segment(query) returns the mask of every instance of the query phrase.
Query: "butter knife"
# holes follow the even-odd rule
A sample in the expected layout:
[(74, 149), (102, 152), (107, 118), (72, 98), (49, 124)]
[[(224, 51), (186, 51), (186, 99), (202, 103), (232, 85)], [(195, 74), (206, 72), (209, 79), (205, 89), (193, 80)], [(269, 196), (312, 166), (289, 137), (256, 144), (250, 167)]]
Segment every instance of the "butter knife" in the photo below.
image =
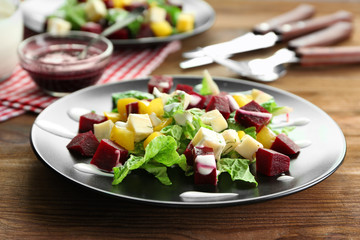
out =
[(181, 62), (180, 67), (184, 69), (200, 66), (212, 63), (213, 59), (207, 56), (210, 51), (213, 55), (217, 55), (228, 58), (232, 56), (233, 54), (271, 47), (280, 42), (285, 42), (298, 37), (327, 27), (337, 22), (344, 21), (352, 22), (352, 14), (346, 11), (339, 11), (332, 14), (319, 17), (307, 20), (288, 23), (273, 28), (273, 31), (263, 34), (248, 33), (231, 41), (202, 48), (191, 52), (194, 58)]

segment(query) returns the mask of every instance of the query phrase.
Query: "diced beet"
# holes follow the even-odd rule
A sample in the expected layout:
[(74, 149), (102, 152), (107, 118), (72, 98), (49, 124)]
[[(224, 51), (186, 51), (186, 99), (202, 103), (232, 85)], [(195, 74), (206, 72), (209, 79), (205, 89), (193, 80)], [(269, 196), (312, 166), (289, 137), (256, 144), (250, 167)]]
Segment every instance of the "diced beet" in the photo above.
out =
[(223, 96), (215, 95), (217, 96), (212, 96), (209, 103), (207, 104), (206, 108), (206, 112), (216, 109), (222, 114), (225, 119), (228, 119), (230, 115), (230, 110), (229, 103), (227, 98)]
[(109, 139), (102, 139), (90, 163), (96, 166), (100, 169), (107, 171), (112, 171), (113, 167), (115, 167), (119, 165), (123, 165), (127, 159), (128, 155), (128, 151)]
[(194, 145), (193, 147), (192, 142), (190, 142), (184, 152), (185, 158), (186, 156), (187, 165), (192, 166), (194, 165), (194, 160), (193, 151)]
[(112, 0), (103, 0), (105, 4), (107, 9), (115, 8), (114, 7), (114, 1)]
[(279, 152), (288, 156), (292, 159), (297, 157), (299, 155), (300, 151), (300, 147), (284, 133), (280, 133), (282, 134), (277, 135), (271, 147), (272, 150)]
[(249, 111), (261, 112), (265, 113), (269, 113), (266, 109), (253, 100), (251, 101), (245, 105), (241, 107), (241, 109)]
[[(198, 155), (195, 157), (194, 172), (194, 183), (197, 185), (203, 184), (212, 185), (216, 185), (217, 183), (217, 177), (216, 162), (214, 154), (207, 154), (210, 153), (205, 151), (203, 155)], [(210, 147), (211, 151), (213, 150)]]
[(100, 115), (93, 112), (86, 114), (81, 116), (79, 122), (79, 133), (90, 131), (94, 131), (93, 126), (95, 124), (97, 124), (105, 121), (108, 119), (104, 116)]
[(177, 84), (176, 89), (176, 90), (180, 90), (186, 92), (186, 93), (190, 93), (193, 92), (193, 87), (189, 85), (185, 84)]
[(290, 158), (287, 156), (281, 153), (277, 152), (273, 150), (263, 148), (259, 148), (257, 152), (256, 153), (256, 171), (267, 176), (275, 176), (281, 174), (281, 173), (289, 171), (290, 162)]
[(77, 134), (69, 143), (66, 147), (72, 153), (81, 156), (88, 157), (92, 157), (96, 151), (99, 145), (99, 142), (95, 136), (92, 131), (87, 131), (89, 132), (81, 133)]
[(102, 31), (103, 30), (101, 25), (98, 23), (92, 22), (89, 22), (85, 23), (82, 27), (81, 25), (81, 30), (83, 31), (95, 33), (100, 34)]
[(148, 91), (149, 93), (153, 93), (153, 90), (155, 86), (160, 92), (166, 93), (169, 93), (173, 85), (173, 78), (170, 76), (161, 75), (157, 76), (152, 76), (149, 81), (148, 84)]
[(203, 96), (195, 92), (188, 92), (189, 95), (191, 95), (191, 99), (190, 103), (188, 107), (188, 109), (195, 108), (203, 109), (204, 108), (204, 104), (206, 100), (206, 97)]
[(126, 107), (127, 116), (131, 113), (135, 113), (135, 114), (139, 113), (139, 106), (138, 102), (134, 102), (127, 104)]
[(110, 39), (129, 39), (130, 37), (130, 36), (129, 32), (127, 28), (124, 28), (120, 29), (110, 35), (109, 36)]
[(137, 33), (136, 38), (153, 37), (154, 37), (154, 34), (151, 28), (149, 23), (145, 23), (141, 24), (139, 31)]
[(235, 121), (239, 123), (241, 125), (245, 127), (250, 127), (254, 126), (255, 127), (257, 132), (261, 130), (263, 126), (267, 125), (270, 121), (272, 117), (272, 114), (268, 113), (259, 112), (253, 111), (248, 111), (240, 108), (236, 110), (235, 117)]

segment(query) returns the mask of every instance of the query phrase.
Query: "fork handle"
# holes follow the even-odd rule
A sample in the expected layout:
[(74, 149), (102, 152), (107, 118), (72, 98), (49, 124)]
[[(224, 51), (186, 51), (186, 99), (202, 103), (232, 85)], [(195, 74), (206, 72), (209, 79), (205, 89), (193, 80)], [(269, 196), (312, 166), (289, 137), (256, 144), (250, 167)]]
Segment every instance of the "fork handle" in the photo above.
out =
[(347, 64), (360, 63), (360, 46), (341, 46), (339, 47), (301, 47), (296, 50), (296, 55), (299, 57), (301, 66), (311, 66), (330, 65)]
[(348, 39), (351, 35), (353, 28), (353, 24), (350, 22), (345, 22), (341, 21), (336, 23), (329, 27), (315, 32), (296, 39), (292, 40), (288, 42), (288, 49), (296, 49), (300, 47), (326, 46), (329, 46)]
[(265, 34), (271, 31), (276, 27), (289, 23), (301, 20), (304, 20), (309, 18), (313, 16), (315, 12), (315, 10), (314, 6), (307, 4), (302, 4), (290, 11), (282, 14), (278, 16), (256, 25), (253, 29), (253, 32), (259, 34)]
[(287, 41), (306, 34), (328, 27), (337, 22), (344, 21), (351, 22), (353, 17), (351, 13), (343, 10), (341, 10), (331, 14), (303, 21), (300, 21), (283, 25), (274, 29), (273, 31), (279, 35), (282, 42)]

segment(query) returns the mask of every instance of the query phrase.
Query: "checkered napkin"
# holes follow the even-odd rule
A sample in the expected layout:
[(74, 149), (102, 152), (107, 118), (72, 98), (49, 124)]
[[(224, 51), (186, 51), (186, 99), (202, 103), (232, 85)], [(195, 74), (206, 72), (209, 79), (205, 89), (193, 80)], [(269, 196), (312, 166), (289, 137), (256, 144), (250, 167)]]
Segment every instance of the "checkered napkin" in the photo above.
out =
[[(17, 66), (12, 76), (8, 79), (0, 84), (0, 122), (23, 114), (27, 111), (39, 113), (49, 105), (58, 99), (50, 96), (41, 91), (31, 79), (27, 72), (19, 66)], [(181, 45), (179, 41), (174, 41), (164, 45), (153, 48), (137, 49), (129, 49), (119, 52), (114, 52), (113, 56), (106, 70), (97, 84), (101, 84), (120, 81), (126, 79), (134, 79), (147, 76), (163, 62), (168, 55), (180, 49)]]

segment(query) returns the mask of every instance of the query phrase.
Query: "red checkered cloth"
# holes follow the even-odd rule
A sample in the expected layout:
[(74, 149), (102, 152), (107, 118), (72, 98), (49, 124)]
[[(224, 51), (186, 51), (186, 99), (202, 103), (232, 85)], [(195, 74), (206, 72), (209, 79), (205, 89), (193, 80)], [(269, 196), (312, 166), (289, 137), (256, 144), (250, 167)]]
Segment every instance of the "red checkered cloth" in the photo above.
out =
[[(28, 111), (39, 113), (50, 104), (58, 99), (50, 96), (41, 91), (31, 79), (27, 72), (19, 66), (17, 66), (12, 76), (8, 79), (0, 84), (0, 122), (20, 115)], [(115, 52), (106, 70), (97, 84), (101, 84), (120, 81), (126, 79), (134, 79), (147, 76), (163, 62), (168, 55), (180, 49), (181, 45), (179, 41), (174, 41), (164, 45), (153, 48), (139, 49), (130, 49), (119, 52)]]

